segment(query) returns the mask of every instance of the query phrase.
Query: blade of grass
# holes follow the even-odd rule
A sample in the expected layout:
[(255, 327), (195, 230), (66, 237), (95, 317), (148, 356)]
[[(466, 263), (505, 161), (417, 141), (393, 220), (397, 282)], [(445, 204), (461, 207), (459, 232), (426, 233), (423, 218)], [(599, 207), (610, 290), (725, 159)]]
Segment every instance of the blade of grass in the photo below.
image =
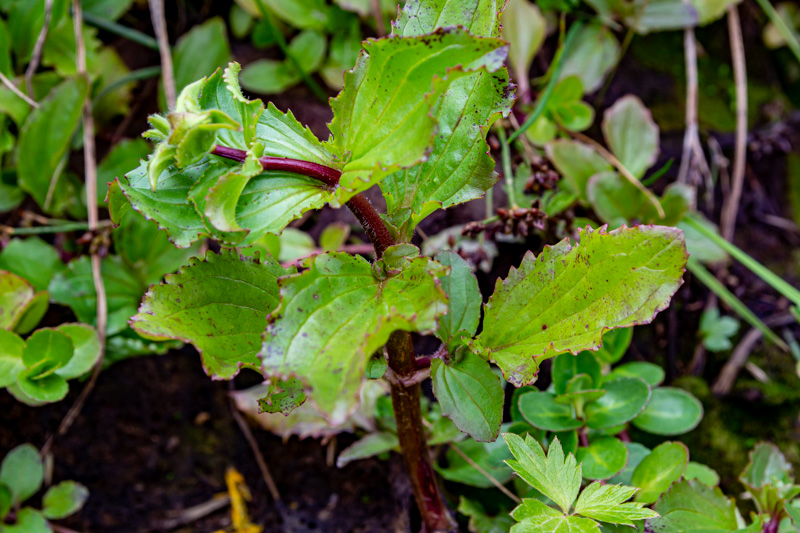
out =
[(687, 262), (687, 269), (734, 311), (753, 327), (761, 331), (764, 337), (768, 339), (783, 350), (788, 351), (788, 346), (767, 326), (753, 313), (708, 270), (698, 261), (690, 256)]
[(320, 101), (327, 103), (328, 97), (324, 90), (319, 85), (304, 69), (297, 58), (290, 51), (284, 36), (274, 23), (270, 14), (263, 4), (262, 0), (255, 0), (261, 14), (266, 23), (270, 26), (270, 29), (276, 40), (279, 47), (284, 54), (293, 64), (300, 74), (304, 82)]
[(158, 43), (156, 39), (144, 33), (98, 16), (88, 13), (84, 13), (84, 22), (88, 24), (130, 40), (150, 49), (159, 51)]
[(797, 306), (800, 306), (800, 292), (743, 251), (710, 229), (690, 217), (685, 217), (685, 221), (704, 236), (711, 240), (737, 260)]
[(518, 207), (516, 202), (514, 182), (514, 176), (512, 170), (510, 152), (510, 148), (505, 130), (502, 127), (498, 129), (498, 136), (501, 147), (502, 164), (507, 197), (509, 206), (513, 209)]
[(796, 33), (788, 26), (769, 0), (756, 0), (757, 2), (768, 17), (797, 59), (800, 62), (800, 42)]
[(511, 134), (508, 139), (508, 143), (512, 142), (525, 132), (543, 113), (551, 96), (553, 91), (559, 80), (559, 76), (563, 65), (563, 57), (570, 48), (576, 36), (579, 32), (583, 25), (581, 22), (575, 22), (568, 31), (562, 45), (557, 52), (549, 71), (549, 80), (536, 105), (533, 111), (528, 117), (518, 130)]

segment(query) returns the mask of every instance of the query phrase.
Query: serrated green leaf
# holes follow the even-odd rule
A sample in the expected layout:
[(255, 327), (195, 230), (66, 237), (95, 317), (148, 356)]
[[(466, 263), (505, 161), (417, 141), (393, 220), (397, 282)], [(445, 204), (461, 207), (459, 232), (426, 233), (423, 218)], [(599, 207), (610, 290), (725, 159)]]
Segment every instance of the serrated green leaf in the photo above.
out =
[(650, 402), (645, 409), (633, 422), (634, 426), (647, 432), (659, 435), (677, 435), (685, 433), (695, 428), (701, 420), (703, 415), (703, 408), (699, 400), (688, 392), (681, 389), (668, 387), (658, 387), (653, 390)]
[(506, 45), (498, 39), (472, 37), (465, 29), (451, 29), (415, 37), (391, 37), (366, 43), (355, 68), (346, 74), (344, 89), (332, 102), (334, 117), (329, 126), (333, 134), (332, 150), (347, 157), (337, 191), (338, 201), (343, 202), (393, 172), (420, 163), (433, 143), (436, 123), (430, 112), (440, 95), (444, 93), (453, 81), (483, 68), (491, 72), (500, 69), (507, 50)]
[(16, 378), (19, 373), (26, 369), (22, 361), (22, 353), (26, 343), (15, 333), (0, 329), (0, 387), (6, 387), (16, 382)]
[(653, 389), (662, 383), (665, 377), (665, 371), (659, 366), (651, 363), (640, 361), (634, 361), (619, 366), (615, 368), (603, 378), (606, 382), (615, 379), (625, 377), (633, 377), (642, 379), (649, 384)]
[(667, 306), (670, 299), (681, 283), (686, 257), (682, 234), (674, 228), (655, 226), (639, 226), (610, 232), (586, 230), (581, 234), (581, 244), (573, 247), (567, 240), (546, 249), (536, 258), (529, 251), (518, 270), (512, 270), (506, 280), (497, 282), (494, 293), (485, 306), (483, 330), (473, 343), (473, 349), (497, 364), (502, 369), (507, 380), (516, 386), (534, 382), (540, 361), (564, 351), (575, 353), (599, 347), (604, 330), (651, 322), (656, 313)]
[(354, 461), (374, 456), (394, 450), (399, 450), (399, 442), (396, 434), (387, 432), (371, 433), (360, 439), (341, 451), (336, 462), (337, 467), (341, 468)]
[(499, 17), (504, 5), (504, 0), (408, 0), (396, 21), (393, 24), (393, 34), (406, 37), (411, 36), (417, 36), (434, 32), (436, 29), (461, 25), (467, 29), (473, 36), (498, 37), (500, 33), (500, 22)]
[(474, 354), (467, 352), (461, 361), (447, 364), (440, 359), (435, 359), (431, 366), (431, 376), (434, 394), (440, 404), (443, 415), (451, 419), (459, 429), (479, 441), (492, 442), (497, 439), (502, 421), (504, 393), (500, 377), (494, 373), (487, 362)]
[(266, 395), (258, 400), (259, 409), (259, 413), (281, 413), (288, 416), (292, 411), (300, 406), (305, 402), (306, 398), (302, 381), (292, 378), (286, 381), (279, 380), (270, 384), (268, 389)]
[(23, 444), (12, 449), (4, 458), (0, 467), (0, 482), (10, 490), (13, 500), (13, 505), (21, 504), (36, 493), (41, 486), (43, 478), (43, 465), (37, 449), (30, 444)]
[(550, 445), (546, 456), (540, 444), (529, 435), (524, 439), (514, 434), (506, 433), (502, 435), (516, 460), (505, 461), (523, 480), (556, 503), (565, 513), (569, 511), (580, 489), (581, 481), (581, 467), (576, 461), (574, 456), (570, 454), (565, 457), (559, 440), (555, 438)]
[(653, 120), (651, 114), (638, 97), (629, 95), (619, 99), (609, 108), (605, 112), (602, 127), (606, 141), (610, 149), (623, 165), (635, 176), (641, 179), (647, 169), (651, 167), (655, 162), (659, 152), (659, 129)]
[(436, 335), (445, 345), (449, 345), (460, 332), (465, 333), (470, 337), (474, 336), (480, 320), (480, 308), (481, 296), (477, 280), (467, 262), (457, 254), (451, 251), (444, 251), (436, 256), (436, 260), (443, 265), (450, 268), (450, 273), (441, 280), (443, 290), (448, 297), (448, 314), (440, 318)]
[[(429, 259), (416, 256), (419, 252), (409, 244), (387, 249), (384, 259), (373, 267), (364, 258), (331, 252), (308, 259), (304, 273), (280, 279), (281, 306), (272, 313), (260, 356), (265, 375), (276, 377), (296, 376), (306, 382), (310, 398), (332, 421), (344, 420), (358, 396), (367, 358), (386, 342), (391, 332), (398, 330), (431, 333), (436, 326), (436, 318), (446, 311), (446, 297), (440, 287), (439, 277), (445, 273), (444, 267)], [(400, 270), (397, 274), (379, 278), (373, 273), (383, 268)], [(400, 254), (392, 264), (388, 263), (396, 254)], [(409, 256), (402, 252), (413, 249)]]
[(32, 195), (38, 204), (47, 212), (52, 212), (54, 190), (63, 165), (62, 160), (66, 156), (72, 135), (80, 121), (82, 107), (88, 92), (88, 86), (84, 77), (78, 77), (71, 79), (67, 79), (52, 91), (29, 116), (21, 130), (16, 153), (18, 185)]
[(82, 485), (73, 481), (65, 481), (50, 487), (45, 494), (42, 501), (43, 507), (42, 512), (45, 517), (49, 519), (59, 519), (64, 518), (73, 514), (82, 508), (89, 496), (89, 491)]
[(685, 470), (689, 456), (688, 450), (684, 444), (677, 442), (664, 442), (658, 446), (642, 460), (633, 473), (631, 481), (633, 485), (641, 489), (635, 496), (635, 501), (647, 504), (656, 502), (661, 494), (668, 490), (671, 484), (681, 478)]
[(695, 481), (682, 481), (674, 485), (667, 493), (663, 495), (654, 508), (661, 516), (657, 518), (649, 520), (648, 524), (654, 533), (671, 533), (675, 531), (680, 531), (690, 533), (726, 533), (738, 530), (737, 511), (733, 501), (724, 496), (719, 488), (712, 488)]
[(658, 513), (643, 507), (644, 503), (636, 502), (626, 502), (636, 492), (636, 488), (617, 485), (602, 484), (595, 481), (583, 490), (575, 505), (574, 513), (585, 517), (604, 522), (634, 526), (633, 521), (657, 517)]
[(29, 507), (20, 510), (17, 516), (15, 525), (4, 525), (3, 533), (51, 533), (52, 529), (42, 514), (38, 511)]
[(637, 377), (621, 377), (603, 383), (602, 387), (606, 394), (586, 407), (586, 423), (588, 427), (595, 429), (609, 428), (623, 424), (638, 417), (645, 409), (651, 397), (651, 389), (645, 381)]
[(575, 516), (567, 516), (534, 499), (525, 499), (522, 505), (528, 507), (525, 512), (528, 516), (511, 528), (510, 533), (600, 533), (599, 526), (592, 520)]
[(537, 391), (531, 391), (519, 396), (517, 402), (521, 416), (533, 426), (543, 430), (554, 431), (566, 431), (579, 428), (584, 424), (575, 418), (571, 406), (555, 403), (555, 397), (552, 393)]
[(571, 190), (583, 201), (588, 201), (587, 184), (590, 178), (598, 173), (612, 170), (612, 166), (590, 146), (580, 142), (567, 139), (559, 139), (546, 144), (545, 149), (548, 157), (555, 167), (563, 177)]
[(267, 316), (278, 304), (278, 291), (277, 278), (289, 272), (267, 255), (262, 261), (254, 258), (239, 258), (233, 253), (216, 254), (209, 252), (204, 260), (194, 259), (176, 274), (168, 276), (162, 284), (154, 286), (146, 293), (138, 312), (131, 320), (132, 327), (144, 337), (157, 340), (176, 339), (191, 343), (200, 351), (206, 373), (217, 379), (229, 379), (237, 374), (242, 366), (257, 367), (259, 362), (257, 357)]
[(433, 110), (433, 115), (438, 122), (438, 131), (431, 152), (422, 164), (390, 175), (379, 184), (387, 200), (387, 217), (402, 235), (410, 236), (419, 222), (437, 209), (450, 207), (482, 196), (497, 180), (494, 161), (488, 154), (489, 150), (485, 140), (488, 128), (499, 116), (507, 116), (514, 99), (506, 70), (502, 69), (494, 73), (480, 71), (453, 81)]
[(31, 237), (26, 239), (12, 239), (0, 253), (0, 270), (5, 270), (13, 273), (28, 280), (37, 292), (46, 290), (53, 275), (64, 268), (57, 250), (51, 245), (37, 237)]
[[(618, 439), (614, 437), (604, 437), (591, 442), (588, 447), (582, 447), (578, 449), (576, 457), (581, 464), (583, 478), (594, 480), (607, 480), (619, 473), (624, 469), (628, 460), (628, 451), (624, 444)], [(623, 501), (631, 496), (636, 489), (631, 489), (630, 494)], [(583, 492), (576, 506), (576, 510), (583, 496)], [(583, 513), (585, 516), (594, 517)]]

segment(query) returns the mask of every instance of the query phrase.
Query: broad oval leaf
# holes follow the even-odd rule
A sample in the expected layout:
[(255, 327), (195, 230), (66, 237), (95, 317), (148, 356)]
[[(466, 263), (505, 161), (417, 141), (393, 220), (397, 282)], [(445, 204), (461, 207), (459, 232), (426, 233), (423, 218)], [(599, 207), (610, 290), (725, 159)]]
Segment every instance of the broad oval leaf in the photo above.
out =
[(619, 474), (608, 480), (608, 484), (614, 484), (631, 485), (632, 474), (644, 458), (651, 453), (651, 450), (641, 444), (633, 442), (626, 442), (625, 445), (628, 451), (628, 461), (624, 469)]
[(8, 487), (12, 495), (13, 504), (17, 505), (23, 502), (35, 494), (41, 486), (43, 478), (43, 465), (37, 449), (30, 444), (24, 444), (16, 447), (5, 456), (0, 467), (0, 483)]
[(96, 330), (87, 324), (77, 323), (73, 324), (63, 324), (55, 328), (58, 332), (63, 333), (69, 337), (72, 342), (74, 349), (73, 355), (69, 360), (66, 365), (56, 370), (56, 374), (67, 380), (73, 379), (81, 376), (90, 371), (101, 355), (101, 348), (99, 339)]
[(667, 436), (683, 434), (695, 428), (701, 420), (703, 415), (703, 409), (700, 401), (688, 392), (681, 389), (668, 387), (659, 387), (654, 389), (650, 402), (647, 407), (633, 422), (634, 426), (650, 433)]
[(143, 337), (156, 340), (176, 339), (193, 344), (200, 352), (206, 373), (216, 379), (231, 379), (244, 366), (255, 368), (259, 365), (257, 354), (261, 346), (261, 337), (267, 322), (267, 315), (277, 307), (279, 301), (277, 278), (290, 272), (281, 267), (270, 255), (260, 260), (256, 258), (240, 258), (230, 252), (219, 255), (209, 251), (204, 260), (194, 259), (176, 274), (167, 276), (162, 284), (153, 286), (145, 295), (138, 312), (131, 320), (132, 327)]
[(22, 353), (26, 343), (15, 333), (0, 329), (0, 387), (6, 387), (16, 382), (16, 378), (21, 371), (25, 370), (25, 366), (22, 361)]
[(652, 115), (637, 96), (628, 95), (618, 100), (605, 112), (602, 127), (607, 144), (619, 161), (635, 176), (641, 179), (647, 169), (651, 167), (655, 162), (659, 152), (659, 128), (652, 119)]
[(435, 359), (431, 366), (431, 376), (434, 394), (440, 404), (443, 415), (451, 419), (461, 431), (467, 433), (476, 440), (484, 442), (492, 442), (497, 439), (502, 421), (504, 393), (500, 377), (493, 372), (488, 362), (468, 351), (460, 362), (447, 364), (440, 359)]
[(761, 442), (756, 445), (749, 455), (749, 462), (739, 479), (743, 484), (754, 492), (768, 485), (789, 485), (793, 483), (791, 473), (792, 467), (778, 448), (772, 443)]
[(662, 516), (649, 521), (648, 524), (654, 533), (671, 533), (675, 531), (685, 531), (689, 533), (697, 533), (713, 531), (744, 531), (739, 528), (738, 511), (733, 499), (726, 497), (718, 487), (709, 487), (697, 481), (681, 481), (673, 486), (657, 503), (653, 508)]
[(567, 392), (568, 383), (576, 376), (580, 374), (587, 375), (590, 379), (590, 383), (587, 389), (599, 386), (602, 380), (602, 368), (593, 353), (589, 352), (582, 352), (576, 355), (568, 353), (561, 354), (555, 357), (552, 366), (552, 380), (557, 394), (562, 394)]
[(573, 248), (567, 240), (546, 249), (537, 257), (527, 253), (520, 267), (511, 271), (507, 279), (497, 282), (494, 293), (485, 306), (483, 330), (472, 344), (474, 350), (497, 364), (502, 369), (507, 380), (518, 387), (535, 380), (541, 360), (566, 351), (575, 353), (600, 347), (604, 330), (649, 323), (657, 312), (667, 307), (671, 297), (680, 285), (687, 256), (681, 231), (674, 228), (655, 226), (638, 226), (633, 228), (624, 227), (611, 232), (587, 229), (581, 233), (581, 243)]
[(39, 205), (46, 212), (52, 212), (55, 189), (62, 169), (62, 162), (67, 153), (73, 133), (80, 123), (81, 111), (88, 92), (88, 84), (84, 77), (79, 76), (64, 81), (51, 92), (30, 115), (21, 130), (17, 151), (17, 172), (19, 186), (31, 194)]
[(694, 479), (710, 487), (714, 487), (720, 484), (720, 478), (717, 472), (711, 468), (703, 464), (692, 461), (689, 462), (682, 478), (687, 481)]
[(574, 417), (571, 406), (556, 403), (553, 393), (533, 391), (521, 395), (518, 399), (518, 407), (523, 418), (536, 428), (549, 431), (567, 431), (582, 427), (583, 423)]
[(637, 377), (642, 379), (654, 388), (661, 384), (664, 380), (665, 374), (664, 370), (659, 366), (652, 363), (639, 361), (634, 361), (619, 366), (615, 368), (603, 378), (606, 382), (617, 378), (626, 377)]
[(682, 476), (688, 463), (689, 453), (685, 445), (678, 442), (665, 442), (653, 449), (653, 451), (642, 460), (633, 473), (631, 480), (632, 484), (641, 489), (634, 497), (635, 501), (647, 504), (653, 503), (676, 481)]
[(25, 507), (18, 512), (15, 525), (4, 525), (3, 533), (52, 533), (52, 528), (40, 511), (34, 509), (30, 507)]
[(450, 273), (441, 279), (442, 287), (448, 298), (448, 314), (439, 319), (436, 335), (447, 346), (461, 332), (465, 333), (471, 338), (476, 332), (480, 319), (480, 308), (482, 299), (477, 280), (466, 261), (457, 254), (451, 251), (444, 251), (436, 256), (436, 260), (443, 265), (450, 268)]
[(560, 80), (575, 74), (580, 78), (585, 92), (592, 93), (600, 87), (606, 75), (618, 62), (620, 51), (620, 46), (612, 31), (599, 23), (588, 24), (580, 29), (568, 53), (563, 59), (563, 64), (560, 75)]
[(42, 511), (45, 517), (49, 519), (59, 519), (64, 518), (73, 514), (82, 508), (89, 495), (88, 489), (82, 485), (73, 481), (65, 481), (50, 487), (45, 494), (42, 501), (43, 507)]
[(529, 74), (532, 61), (543, 42), (547, 32), (547, 23), (538, 6), (528, 0), (510, 0), (501, 18), (503, 26), (502, 33), (503, 38), (509, 41), (509, 58), (508, 62), (512, 69), (515, 78), (522, 88), (529, 90)]
[(628, 461), (628, 451), (625, 445), (618, 439), (614, 437), (606, 437), (592, 441), (588, 447), (580, 447), (577, 452), (576, 458), (581, 464), (583, 478), (592, 480), (606, 480), (621, 472), (625, 467)]
[[(311, 258), (304, 264), (309, 268), (300, 274), (280, 279), (281, 305), (271, 315), (260, 356), (265, 375), (279, 378), (298, 377), (306, 383), (310, 398), (332, 422), (344, 420), (355, 405), (363, 379), (367, 359), (386, 342), (393, 331), (400, 330), (432, 333), (436, 325), (436, 318), (446, 311), (446, 297), (441, 288), (439, 278), (447, 272), (441, 265), (427, 258), (418, 257), (418, 251), (409, 245), (387, 249), (384, 260), (372, 265), (360, 257), (331, 252)], [(374, 274), (384, 269), (398, 272), (384, 277)]]
[(417, 36), (434, 32), (436, 29), (461, 25), (466, 28), (472, 35), (486, 37), (498, 37), (500, 33), (500, 24), (499, 15), (503, 8), (506, 0), (407, 0), (397, 19), (393, 24), (393, 35), (410, 36)]
[(37, 237), (31, 237), (26, 239), (13, 239), (5, 246), (0, 254), (0, 270), (5, 270), (24, 278), (28, 280), (36, 291), (46, 291), (50, 281), (55, 274), (64, 268), (56, 248)]
[(595, 429), (611, 428), (635, 419), (647, 406), (651, 396), (651, 389), (644, 380), (634, 377), (624, 377), (609, 381), (603, 384), (606, 394), (586, 407), (586, 423), (588, 427)]

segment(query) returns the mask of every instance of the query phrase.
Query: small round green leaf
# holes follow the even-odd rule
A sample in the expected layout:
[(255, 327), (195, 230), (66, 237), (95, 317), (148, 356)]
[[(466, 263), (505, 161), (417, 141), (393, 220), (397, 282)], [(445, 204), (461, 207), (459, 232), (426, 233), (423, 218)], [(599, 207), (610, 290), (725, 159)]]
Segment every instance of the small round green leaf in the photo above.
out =
[(659, 385), (663, 382), (665, 375), (664, 370), (659, 366), (652, 363), (636, 361), (620, 365), (603, 378), (607, 381), (622, 377), (637, 377), (642, 379), (648, 383), (651, 387), (655, 387)]
[(27, 280), (10, 272), (0, 270), (0, 329), (4, 329), (9, 330), (14, 328), (25, 311), (33, 296), (34, 292), (33, 288)]
[(695, 428), (703, 417), (703, 407), (699, 400), (689, 393), (681, 389), (666, 387), (659, 387), (654, 390), (650, 402), (647, 407), (633, 422), (634, 426), (650, 433), (667, 436), (683, 434)]
[(11, 508), (12, 504), (12, 500), (13, 496), (9, 488), (5, 484), (0, 484), (0, 522), (7, 515)]
[(629, 453), (624, 443), (613, 437), (606, 437), (594, 441), (587, 447), (578, 448), (576, 459), (581, 463), (583, 477), (592, 480), (606, 480), (621, 472), (625, 467), (628, 461)]
[(38, 511), (29, 507), (20, 510), (16, 518), (16, 523), (13, 525), (5, 525), (2, 533), (52, 533), (52, 529), (43, 515)]
[(578, 392), (568, 393), (558, 396), (554, 398), (555, 403), (563, 405), (574, 405), (579, 402), (585, 404), (595, 401), (605, 394), (605, 390), (593, 389), (583, 390)]
[(685, 480), (696, 479), (702, 483), (710, 487), (714, 487), (718, 485), (720, 481), (720, 478), (716, 471), (709, 467), (703, 464), (691, 461), (688, 464), (683, 476)]
[(55, 367), (48, 361), (43, 361), (35, 366), (26, 370), (18, 375), (16, 384), (23, 394), (35, 401), (49, 403), (60, 401), (67, 395), (69, 387), (67, 381), (60, 376), (54, 373)]
[(76, 378), (89, 372), (92, 368), (101, 354), (101, 349), (99, 339), (96, 330), (87, 324), (77, 323), (75, 324), (63, 324), (55, 328), (60, 332), (66, 334), (72, 341), (74, 348), (74, 352), (73, 356), (66, 365), (56, 371), (57, 374), (67, 380)]
[(651, 395), (650, 387), (643, 379), (630, 377), (611, 380), (603, 385), (606, 394), (586, 407), (586, 420), (587, 426), (593, 429), (600, 429), (620, 425), (637, 417), (646, 408)]
[(31, 335), (27, 340), (22, 356), (23, 364), (30, 369), (39, 363), (47, 361), (53, 365), (53, 370), (64, 367), (73, 355), (74, 348), (72, 341), (69, 336), (56, 330), (47, 328), (38, 330)]
[(583, 425), (581, 421), (574, 418), (572, 414), (572, 407), (565, 405), (561, 405), (555, 402), (555, 396), (551, 393), (535, 391), (521, 395), (518, 400), (519, 409), (523, 417), (532, 425), (540, 429), (559, 432), (577, 429)]
[(650, 454), (651, 450), (641, 444), (633, 442), (624, 443), (628, 451), (628, 461), (626, 466), (619, 474), (608, 480), (608, 484), (620, 484), (630, 486), (632, 475), (635, 470), (644, 458)]
[(584, 351), (576, 355), (565, 353), (556, 356), (553, 362), (552, 371), (552, 379), (555, 387), (556, 393), (561, 394), (567, 392), (567, 384), (574, 377), (580, 374), (585, 374), (589, 376), (594, 384), (599, 384), (601, 380), (602, 372), (601, 366), (592, 352)]
[(595, 352), (595, 356), (602, 364), (613, 364), (621, 360), (630, 344), (633, 336), (633, 327), (610, 330), (604, 333), (602, 338), (603, 342), (602, 346)]
[(49, 307), (49, 294), (46, 290), (34, 294), (33, 298), (30, 300), (14, 328), (15, 331), (23, 335), (28, 333), (36, 327), (46, 313)]
[(658, 446), (647, 456), (641, 462), (633, 473), (631, 480), (633, 485), (641, 489), (634, 497), (635, 501), (650, 504), (658, 500), (661, 494), (668, 490), (672, 483), (680, 479), (686, 469), (689, 457), (688, 449), (684, 444), (677, 442), (665, 442)]
[(41, 485), (43, 477), (43, 466), (37, 449), (30, 444), (24, 444), (15, 448), (5, 456), (0, 467), (0, 483), (8, 487), (12, 495), (12, 500), (15, 505), (24, 502), (38, 491)]
[(25, 344), (23, 340), (16, 334), (12, 332), (0, 329), (0, 388), (9, 386), (15, 382), (19, 373), (25, 369), (22, 359), (22, 354)]
[(73, 481), (64, 481), (48, 489), (43, 498), (43, 515), (49, 519), (59, 519), (64, 518), (76, 512), (82, 508), (89, 495), (88, 489), (82, 485)]

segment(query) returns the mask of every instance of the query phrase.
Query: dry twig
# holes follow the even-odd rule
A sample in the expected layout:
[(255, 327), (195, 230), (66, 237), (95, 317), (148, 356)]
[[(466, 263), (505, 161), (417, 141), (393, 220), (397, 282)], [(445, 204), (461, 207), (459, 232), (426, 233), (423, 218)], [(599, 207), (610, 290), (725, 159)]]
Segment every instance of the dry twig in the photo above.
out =
[(49, 28), (52, 15), (52, 11), (54, 0), (45, 0), (44, 7), (44, 23), (35, 43), (31, 58), (24, 76), (26, 84), (26, 89), (29, 96), (33, 96), (33, 91), (32, 78), (38, 68)]
[(736, 219), (743, 186), (745, 170), (747, 135), (747, 115), (748, 111), (747, 94), (747, 80), (743, 39), (737, 7), (734, 3), (728, 9), (728, 23), (734, 75), (736, 96), (736, 140), (732, 179), (731, 193), (724, 203), (721, 218), (721, 236), (731, 242), (734, 234)]
[(40, 106), (37, 102), (27, 95), (18, 89), (10, 79), (5, 76), (1, 71), (0, 73), (0, 81), (15, 94), (18, 96), (31, 106), (35, 108), (39, 108)]
[(707, 162), (699, 139), (698, 126), (698, 82), (697, 59), (697, 49), (695, 36), (693, 28), (686, 28), (684, 35), (684, 40), (686, 71), (686, 82), (687, 86), (685, 118), (686, 128), (684, 136), (682, 156), (677, 180), (680, 184), (695, 180), (689, 180), (689, 174), (692, 168), (697, 168), (704, 176), (710, 176)]
[(177, 94), (172, 60), (166, 24), (163, 0), (149, 0), (152, 21), (154, 30), (159, 46), (160, 57), (162, 66), (162, 76), (164, 87), (166, 101), (169, 109), (174, 108)]
[(493, 476), (484, 469), (466, 454), (456, 446), (452, 445), (450, 449), (457, 453), (463, 460), (483, 475), (498, 489), (511, 499), (517, 503), (521, 502), (520, 498), (510, 491)]

